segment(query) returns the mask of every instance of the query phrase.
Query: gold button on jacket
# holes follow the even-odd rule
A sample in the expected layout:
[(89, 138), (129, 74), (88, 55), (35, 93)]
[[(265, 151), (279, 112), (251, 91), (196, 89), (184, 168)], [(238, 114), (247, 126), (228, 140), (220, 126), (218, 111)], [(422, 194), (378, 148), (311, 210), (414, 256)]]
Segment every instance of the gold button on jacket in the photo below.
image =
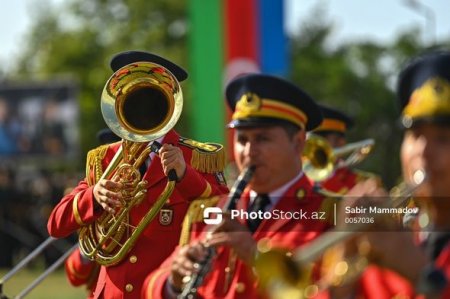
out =
[(134, 255), (129, 258), (130, 263), (134, 263), (133, 264), (137, 262), (137, 257)]
[(238, 293), (242, 293), (244, 292), (246, 287), (244, 283), (240, 282), (238, 283), (237, 283), (235, 287), (235, 291)]
[(128, 284), (125, 286), (125, 290), (128, 292), (132, 292), (134, 288), (132, 284)]

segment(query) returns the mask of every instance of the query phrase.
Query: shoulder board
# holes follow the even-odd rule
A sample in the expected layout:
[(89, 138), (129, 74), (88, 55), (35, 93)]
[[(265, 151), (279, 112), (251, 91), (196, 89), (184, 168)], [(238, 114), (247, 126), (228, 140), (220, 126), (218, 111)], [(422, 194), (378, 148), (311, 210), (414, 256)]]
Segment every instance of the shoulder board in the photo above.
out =
[(86, 178), (89, 186), (94, 186), (103, 174), (102, 161), (106, 155), (109, 146), (107, 143), (106, 145), (102, 145), (96, 148), (91, 150), (87, 153), (86, 164)]
[(221, 151), (224, 147), (220, 144), (216, 143), (205, 143), (186, 138), (182, 137), (179, 138), (179, 143), (185, 146), (189, 147), (193, 149), (197, 149), (203, 152), (208, 152), (208, 153)]
[(225, 156), (225, 152), (222, 144), (214, 143), (204, 143), (196, 141), (191, 139), (180, 137), (179, 142), (180, 145), (188, 147), (192, 149), (193, 151), (190, 163), (192, 167), (201, 172), (208, 173), (212, 173), (221, 172), (224, 170), (226, 161)]
[(203, 221), (203, 210), (209, 207), (216, 206), (220, 199), (219, 195), (211, 198), (201, 198), (194, 200), (190, 203), (189, 207), (183, 221), (180, 237), (179, 243), (181, 246), (189, 243), (192, 224)]

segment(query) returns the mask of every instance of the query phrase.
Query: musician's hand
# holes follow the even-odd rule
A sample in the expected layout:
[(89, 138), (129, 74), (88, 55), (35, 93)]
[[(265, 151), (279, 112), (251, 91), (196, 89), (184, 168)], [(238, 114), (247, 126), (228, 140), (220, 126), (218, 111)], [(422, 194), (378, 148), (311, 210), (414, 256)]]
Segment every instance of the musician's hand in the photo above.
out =
[[(406, 278), (414, 284), (418, 280), (420, 272), (429, 261), (423, 249), (415, 243), (413, 233), (410, 231), (371, 231), (373, 232), (368, 232), (361, 236), (361, 242), (366, 242), (366, 246), (370, 248), (369, 260), (383, 267), (392, 269)], [(399, 248), (401, 248), (401, 254), (399, 254)]]
[[(367, 212), (370, 207), (390, 207), (396, 205), (392, 201), (397, 199), (391, 199), (385, 190), (379, 187), (374, 180), (368, 180), (358, 184), (347, 193), (344, 199), (340, 204), (340, 210), (338, 223), (349, 226), (350, 229), (360, 226), (357, 230), (360, 232), (343, 244), (342, 259), (362, 255), (370, 262), (385, 267), (389, 268), (401, 274), (414, 283), (417, 278), (418, 271), (426, 262), (426, 258), (421, 249), (414, 242), (414, 238), (412, 232), (404, 230), (395, 215), (391, 214), (376, 214)], [(351, 224), (344, 224), (345, 218), (351, 217), (373, 219), (373, 223), (369, 225)], [(351, 213), (345, 212), (345, 208), (360, 208), (360, 212)], [(402, 250), (402, 254), (397, 254), (400, 247)]]
[(182, 151), (179, 147), (174, 146), (170, 144), (163, 144), (159, 151), (159, 155), (161, 159), (161, 163), (163, 168), (164, 174), (167, 176), (170, 170), (174, 169), (177, 175), (178, 180), (180, 180), (184, 177), (186, 170), (186, 163)]
[[(390, 200), (386, 191), (378, 185), (378, 181), (375, 179), (368, 179), (357, 184), (350, 190), (345, 195), (339, 203), (339, 208), (337, 218), (337, 222), (338, 226), (347, 226), (357, 222), (349, 222), (347, 218), (356, 217), (373, 217), (367, 212), (369, 208), (377, 206), (381, 204), (386, 204), (386, 202)], [(382, 222), (378, 219), (375, 224), (379, 224)]]
[(122, 184), (118, 182), (112, 181), (113, 180), (102, 179), (94, 186), (93, 190), (93, 194), (96, 201), (104, 210), (110, 213), (114, 213), (116, 208), (121, 206), (121, 195), (120, 191), (122, 188)]
[(253, 265), (257, 244), (247, 227), (236, 220), (230, 218), (229, 215), (223, 215), (223, 221), (207, 236), (206, 245), (213, 246), (227, 246), (233, 249), (239, 258), (248, 265)]
[(384, 197), (388, 196), (387, 192), (383, 188), (379, 186), (379, 183), (377, 179), (370, 178), (357, 184), (351, 189), (347, 192), (345, 196), (348, 197), (360, 197), (365, 196), (380, 197)]
[(193, 244), (187, 245), (181, 248), (172, 263), (170, 281), (176, 289), (181, 289), (183, 286), (183, 278), (186, 276), (192, 276), (193, 273), (197, 273), (198, 269), (198, 263), (205, 258), (206, 252), (204, 246), (199, 243), (195, 243)]

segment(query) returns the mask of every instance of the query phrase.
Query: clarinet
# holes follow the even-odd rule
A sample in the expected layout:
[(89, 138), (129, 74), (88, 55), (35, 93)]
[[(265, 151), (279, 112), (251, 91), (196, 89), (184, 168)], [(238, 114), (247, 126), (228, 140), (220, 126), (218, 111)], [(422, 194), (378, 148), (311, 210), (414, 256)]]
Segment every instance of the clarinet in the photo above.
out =
[[(212, 263), (212, 261), (215, 255), (215, 251), (213, 247), (206, 247), (206, 255), (204, 259), (199, 263), (199, 271), (191, 276), (189, 281), (185, 285), (181, 294), (177, 296), (177, 299), (193, 299), (196, 297), (197, 289), (202, 283), (205, 277), (210, 270)], [(231, 190), (227, 200), (222, 210), (224, 212), (231, 211), (229, 210), (235, 209), (237, 200), (241, 197), (242, 193), (253, 175), (255, 168), (254, 166), (250, 166), (241, 172), (241, 173), (235, 182)]]

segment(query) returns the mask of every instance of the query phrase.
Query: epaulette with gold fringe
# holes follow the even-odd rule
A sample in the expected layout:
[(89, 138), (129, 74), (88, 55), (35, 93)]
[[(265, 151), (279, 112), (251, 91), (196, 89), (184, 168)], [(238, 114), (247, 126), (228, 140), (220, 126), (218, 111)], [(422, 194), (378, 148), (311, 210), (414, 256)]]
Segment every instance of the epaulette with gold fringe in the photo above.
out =
[(191, 161), (191, 166), (197, 170), (204, 173), (212, 173), (221, 172), (224, 170), (226, 162), (224, 149), (222, 144), (214, 143), (204, 143), (200, 142), (190, 139), (180, 137), (179, 142), (180, 144), (188, 147), (193, 149)]
[(188, 244), (190, 240), (190, 232), (192, 224), (203, 221), (203, 210), (208, 207), (216, 206), (221, 196), (217, 196), (209, 198), (200, 198), (195, 200), (190, 203), (188, 210), (184, 218), (181, 231), (179, 243), (181, 247), (182, 246)]
[(106, 155), (107, 150), (109, 146), (107, 143), (106, 145), (102, 145), (96, 148), (89, 151), (87, 155), (86, 164), (86, 177), (88, 185), (91, 186), (95, 185), (101, 177), (103, 173), (102, 165), (102, 161)]

